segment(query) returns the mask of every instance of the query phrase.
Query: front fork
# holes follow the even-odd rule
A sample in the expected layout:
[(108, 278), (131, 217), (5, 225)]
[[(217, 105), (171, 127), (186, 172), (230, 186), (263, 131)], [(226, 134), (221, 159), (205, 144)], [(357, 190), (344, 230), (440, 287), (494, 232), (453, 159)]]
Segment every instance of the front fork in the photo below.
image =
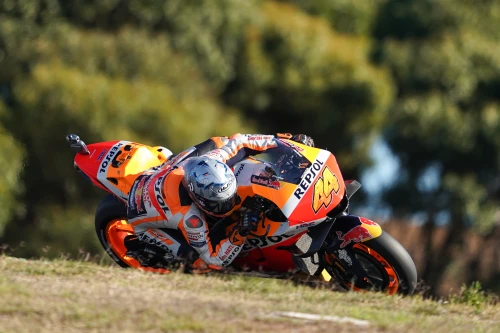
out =
[(323, 270), (328, 265), (333, 267), (335, 271), (344, 273), (344, 279), (356, 279), (359, 284), (370, 283), (366, 270), (356, 258), (353, 248), (355, 244), (361, 243), (379, 237), (382, 233), (381, 226), (372, 221), (362, 217), (351, 215), (342, 215), (337, 218), (326, 240), (322, 249), (324, 252), (320, 257), (324, 259), (323, 264)]
[(318, 275), (322, 274), (325, 276), (324, 269), (328, 266), (334, 265), (341, 270), (363, 279), (367, 279), (366, 272), (354, 254), (353, 247), (355, 244), (364, 242), (378, 237), (383, 233), (379, 224), (362, 217), (346, 214), (337, 217), (330, 230), (319, 251), (310, 257), (304, 258), (295, 257), (294, 261), (300, 269), (311, 275)]

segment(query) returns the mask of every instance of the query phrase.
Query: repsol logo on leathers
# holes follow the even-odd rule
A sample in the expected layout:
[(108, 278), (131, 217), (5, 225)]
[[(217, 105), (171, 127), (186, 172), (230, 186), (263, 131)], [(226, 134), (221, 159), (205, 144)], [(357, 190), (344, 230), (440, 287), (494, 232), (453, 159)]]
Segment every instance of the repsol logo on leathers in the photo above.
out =
[(120, 147), (123, 146), (123, 143), (118, 143), (110, 149), (110, 151), (104, 159), (99, 170), (99, 173), (105, 173), (107, 168), (109, 164), (115, 156), (119, 150)]
[(138, 237), (143, 242), (158, 246), (159, 247), (161, 248), (169, 254), (172, 255), (174, 255), (173, 251), (167, 245), (161, 241), (155, 238), (151, 237), (145, 233), (144, 233)]
[(235, 177), (237, 178), (240, 174), (242, 170), (243, 170), (245, 166), (244, 164), (240, 164), (240, 165), (236, 172), (235, 173)]
[(225, 266), (229, 265), (237, 254), (239, 253), (240, 247), (240, 246), (231, 245), (226, 250), (224, 254), (221, 258), (223, 261), (222, 265)]
[(301, 199), (304, 194), (305, 194), (307, 190), (322, 168), (324, 164), (324, 162), (319, 160), (315, 160), (314, 162), (305, 174), (302, 179), (298, 187), (294, 192), (294, 196), (298, 199)]
[(163, 211), (165, 213), (169, 211), (169, 209), (164, 200), (161, 189), (163, 182), (166, 176), (166, 175), (159, 177), (156, 181), (154, 186), (155, 196), (156, 199), (160, 207)]

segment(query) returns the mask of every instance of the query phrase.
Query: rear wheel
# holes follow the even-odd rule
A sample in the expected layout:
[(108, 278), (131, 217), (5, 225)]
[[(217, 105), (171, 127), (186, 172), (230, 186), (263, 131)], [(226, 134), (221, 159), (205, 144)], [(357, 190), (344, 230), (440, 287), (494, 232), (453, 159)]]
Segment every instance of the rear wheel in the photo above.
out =
[[(414, 292), (417, 281), (417, 275), (415, 266), (410, 256), (404, 248), (391, 236), (388, 233), (384, 232), (378, 237), (362, 243), (355, 244), (344, 253), (342, 249), (332, 254), (325, 253), (326, 269), (329, 274), (335, 277), (340, 284), (346, 289), (359, 291), (364, 290), (369, 290), (384, 291), (390, 294), (400, 293), (403, 294), (410, 294)], [(347, 254), (350, 259), (345, 259)]]
[(159, 273), (169, 273), (170, 271), (166, 269), (160, 268), (143, 267), (137, 260), (132, 257), (127, 255), (127, 249), (124, 243), (126, 236), (134, 236), (134, 232), (132, 226), (127, 223), (127, 214), (125, 204), (112, 195), (109, 195), (103, 199), (97, 208), (95, 216), (95, 227), (98, 239), (105, 250), (112, 259), (119, 265), (124, 268), (132, 267), (143, 270)]

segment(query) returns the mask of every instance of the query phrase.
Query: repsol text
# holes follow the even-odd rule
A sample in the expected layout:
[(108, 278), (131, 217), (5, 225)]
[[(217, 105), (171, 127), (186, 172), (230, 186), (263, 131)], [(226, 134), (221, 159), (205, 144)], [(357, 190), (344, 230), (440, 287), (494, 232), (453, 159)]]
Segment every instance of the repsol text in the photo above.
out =
[(294, 196), (298, 199), (300, 200), (312, 183), (322, 168), (324, 164), (324, 162), (317, 159), (314, 162), (309, 168), (306, 172), (301, 181), (298, 187), (294, 192)]

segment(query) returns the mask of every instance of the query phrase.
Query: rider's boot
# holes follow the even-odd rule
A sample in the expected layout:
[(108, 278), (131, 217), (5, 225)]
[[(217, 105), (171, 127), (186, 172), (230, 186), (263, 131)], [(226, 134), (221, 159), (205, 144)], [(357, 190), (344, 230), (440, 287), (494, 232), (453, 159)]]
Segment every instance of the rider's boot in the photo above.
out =
[(187, 260), (191, 262), (197, 259), (198, 255), (189, 245), (180, 231), (172, 229), (149, 229), (142, 233), (136, 236), (135, 235), (125, 239), (125, 245), (128, 250), (127, 254), (139, 261), (142, 266), (150, 266), (148, 267), (176, 265), (177, 266), (181, 263)]

